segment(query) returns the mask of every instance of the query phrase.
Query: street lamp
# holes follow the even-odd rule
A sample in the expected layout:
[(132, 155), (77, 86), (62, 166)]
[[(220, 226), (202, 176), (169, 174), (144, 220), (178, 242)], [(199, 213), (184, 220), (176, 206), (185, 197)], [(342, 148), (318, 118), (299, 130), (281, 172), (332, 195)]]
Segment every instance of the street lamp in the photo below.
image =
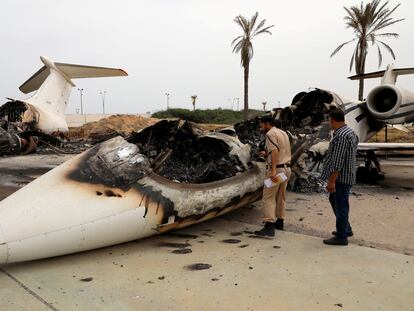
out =
[(101, 95), (102, 99), (103, 115), (105, 115), (105, 97), (107, 92), (105, 89), (104, 91), (100, 91), (99, 94)]
[(85, 89), (81, 88), (76, 89), (80, 92), (80, 99), (81, 111), (81, 115), (83, 115), (83, 90)]
[(239, 104), (240, 98), (235, 98), (237, 105), (237, 111), (240, 111), (239, 106)]
[(167, 110), (169, 110), (169, 103), (170, 93), (166, 92), (168, 93), (165, 93), (167, 100)]

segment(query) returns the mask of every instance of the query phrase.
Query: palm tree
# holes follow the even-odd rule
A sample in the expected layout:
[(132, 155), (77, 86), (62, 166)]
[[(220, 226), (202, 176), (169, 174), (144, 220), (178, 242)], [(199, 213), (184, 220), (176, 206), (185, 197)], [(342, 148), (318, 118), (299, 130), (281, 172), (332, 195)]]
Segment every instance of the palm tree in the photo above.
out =
[(262, 102), (264, 112), (265, 110), (266, 112), (266, 108), (267, 102), (266, 101), (264, 102)]
[(194, 112), (195, 111), (196, 101), (198, 97), (197, 95), (192, 95), (191, 97), (193, 108)]
[[(350, 28), (354, 31), (355, 38), (349, 41), (343, 43), (336, 48), (331, 55), (331, 58), (336, 54), (346, 45), (356, 41), (356, 45), (350, 61), (350, 71), (352, 71), (355, 63), (355, 70), (357, 74), (365, 74), (365, 64), (370, 44), (377, 47), (379, 62), (379, 68), (382, 63), (382, 52), (381, 47), (385, 48), (395, 60), (395, 54), (391, 47), (380, 39), (385, 38), (398, 38), (400, 34), (381, 31), (385, 28), (405, 19), (395, 19), (391, 16), (401, 4), (396, 5), (392, 9), (388, 7), (389, 1), (385, 1), (385, 3), (381, 3), (381, 0), (373, 0), (365, 5), (362, 1), (360, 6), (344, 7), (347, 14), (344, 18), (346, 24), (346, 28)], [(359, 79), (359, 100), (363, 100), (364, 84), (364, 79)]]
[(267, 20), (263, 20), (256, 26), (257, 17), (259, 16), (257, 11), (249, 20), (244, 17), (240, 15), (234, 18), (234, 22), (242, 28), (243, 34), (234, 39), (231, 44), (233, 46), (233, 53), (240, 53), (241, 59), (241, 64), (244, 69), (244, 119), (247, 120), (248, 118), (248, 90), (249, 70), (250, 62), (253, 56), (253, 50), (252, 39), (258, 35), (262, 33), (273, 34), (268, 30), (275, 25), (264, 27)]

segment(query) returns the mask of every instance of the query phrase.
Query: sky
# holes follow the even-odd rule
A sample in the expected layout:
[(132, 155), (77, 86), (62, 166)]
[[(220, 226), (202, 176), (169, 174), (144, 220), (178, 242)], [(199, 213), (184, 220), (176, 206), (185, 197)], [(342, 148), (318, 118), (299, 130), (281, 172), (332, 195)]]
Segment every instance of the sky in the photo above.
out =
[[(198, 95), (197, 107), (201, 109), (210, 108), (237, 108), (235, 98), (240, 98), (240, 109), (242, 108), (243, 88), (243, 71), (240, 65), (240, 56), (232, 53), (231, 41), (241, 33), (241, 28), (232, 21), (239, 14), (249, 17), (257, 11), (260, 19), (266, 19), (268, 25), (275, 25), (272, 30), (273, 35), (260, 35), (253, 40), (254, 54), (250, 67), (249, 103), (251, 108), (261, 109), (264, 101), (268, 102), (267, 108), (289, 105), (296, 94), (313, 86), (333, 91), (350, 99), (357, 98), (358, 82), (345, 79), (350, 75), (349, 64), (353, 47), (345, 47), (335, 58), (330, 58), (330, 54), (339, 44), (352, 38), (352, 31), (345, 28), (343, 6), (359, 5), (359, 0), (301, 0), (291, 1), (269, 0), (147, 0), (73, 0), (69, 1), (43, 0), (0, 0), (0, 40), (2, 47), (0, 62), (0, 96), (21, 99), (29, 97), (19, 91), (18, 87), (43, 65), (38, 56), (43, 55), (57, 62), (121, 68), (127, 71), (130, 76), (124, 77), (74, 80), (76, 87), (72, 90), (67, 113), (75, 113), (80, 107), (80, 97), (77, 88), (84, 88), (84, 112), (89, 113), (102, 113), (102, 100), (99, 91), (106, 90), (105, 108), (107, 113), (143, 113), (166, 109), (166, 93), (170, 93), (170, 107), (192, 108), (190, 95)], [(396, 62), (384, 51), (382, 70), (389, 63), (395, 63), (395, 67), (414, 67), (413, 50), (414, 0), (389, 1), (391, 5), (401, 4), (394, 17), (407, 19), (387, 29), (400, 34), (400, 39), (387, 39), (397, 55)], [(376, 50), (372, 49), (368, 55), (367, 71), (378, 71), (378, 59)], [(407, 89), (414, 90), (414, 76), (399, 77), (399, 85)], [(367, 81), (368, 90), (378, 83), (378, 79)]]

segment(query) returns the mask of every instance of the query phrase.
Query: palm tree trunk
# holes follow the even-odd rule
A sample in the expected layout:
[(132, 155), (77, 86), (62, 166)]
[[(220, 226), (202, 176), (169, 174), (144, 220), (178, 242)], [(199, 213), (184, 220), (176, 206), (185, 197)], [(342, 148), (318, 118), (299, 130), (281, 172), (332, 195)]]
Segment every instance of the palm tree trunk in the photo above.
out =
[[(364, 74), (365, 72), (365, 67), (367, 51), (367, 47), (366, 43), (364, 44), (362, 44), (360, 49), (361, 53), (360, 58), (360, 66), (358, 74)], [(364, 98), (364, 79), (360, 79), (359, 82), (359, 87), (358, 98), (361, 102)]]
[(249, 71), (249, 64), (247, 64), (245, 68), (244, 66), (244, 115), (244, 120), (247, 120), (248, 118), (248, 108), (249, 110), (248, 101), (248, 89)]
[(364, 88), (364, 79), (360, 79), (359, 81), (359, 85), (358, 100), (361, 101), (363, 100)]

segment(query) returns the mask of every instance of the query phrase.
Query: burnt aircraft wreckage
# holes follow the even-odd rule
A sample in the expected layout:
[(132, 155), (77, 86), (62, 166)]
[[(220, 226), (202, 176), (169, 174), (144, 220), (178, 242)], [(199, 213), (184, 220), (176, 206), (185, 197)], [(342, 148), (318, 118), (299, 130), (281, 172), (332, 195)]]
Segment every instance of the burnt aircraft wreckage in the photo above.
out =
[[(84, 251), (138, 239), (199, 223), (257, 201), (261, 197), (264, 175), (264, 161), (256, 156), (263, 140), (258, 131), (258, 118), (215, 132), (203, 132), (194, 124), (184, 121), (161, 121), (126, 138), (116, 137), (96, 145), (47, 173), (0, 202), (0, 264), (51, 257)], [(310, 177), (326, 151), (330, 133), (327, 122), (327, 113), (333, 107), (338, 107), (346, 111), (346, 121), (355, 130), (361, 141), (366, 140), (384, 126), (385, 122), (370, 114), (370, 103), (350, 102), (331, 92), (317, 89), (310, 92), (298, 94), (292, 106), (271, 112), (279, 125), (288, 131), (292, 144), (292, 162), (295, 175), (301, 177), (306, 173)], [(414, 112), (409, 112), (405, 119), (414, 120)], [(382, 107), (378, 101), (374, 107)]]
[(17, 154), (26, 154), (35, 151), (39, 140), (54, 144), (60, 143), (57, 137), (69, 130), (65, 118), (65, 112), (71, 91), (75, 85), (71, 79), (122, 76), (128, 75), (125, 71), (121, 69), (80, 65), (61, 63), (56, 63), (42, 56), (40, 58), (44, 66), (18, 88), (26, 94), (36, 91), (31, 97), (25, 100), (19, 100), (9, 99), (9, 101), (0, 107), (0, 155)]

